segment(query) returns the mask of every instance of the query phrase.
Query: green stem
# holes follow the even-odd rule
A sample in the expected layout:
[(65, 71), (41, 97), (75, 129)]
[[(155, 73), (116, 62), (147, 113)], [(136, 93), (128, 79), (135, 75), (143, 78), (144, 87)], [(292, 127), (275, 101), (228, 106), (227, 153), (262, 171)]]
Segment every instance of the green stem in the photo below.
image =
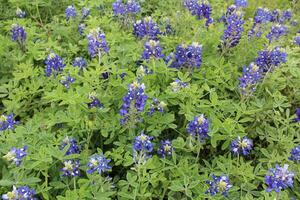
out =
[(76, 188), (76, 178), (75, 176), (73, 180), (74, 187), (75, 193), (77, 189)]
[(280, 200), (280, 193), (276, 193), (276, 200)]
[(198, 134), (197, 139), (197, 152), (196, 163), (198, 163), (199, 159), (200, 152), (201, 148), (200, 141), (201, 143), (200, 138), (200, 137)]

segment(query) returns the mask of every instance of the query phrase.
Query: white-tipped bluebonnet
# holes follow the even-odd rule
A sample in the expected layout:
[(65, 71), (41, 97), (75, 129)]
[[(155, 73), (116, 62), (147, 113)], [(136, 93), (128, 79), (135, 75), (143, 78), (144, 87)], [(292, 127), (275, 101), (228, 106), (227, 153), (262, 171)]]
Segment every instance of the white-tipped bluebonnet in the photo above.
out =
[(292, 18), (292, 11), (290, 10), (284, 10), (286, 11), (282, 11), (281, 16), (279, 18), (279, 23), (283, 24), (284, 23), (291, 20)]
[(128, 123), (134, 123), (140, 120), (139, 113), (143, 112), (147, 101), (148, 97), (145, 93), (145, 85), (138, 82), (139, 81), (134, 81), (133, 83), (128, 86), (128, 90), (127, 94), (123, 97), (123, 102), (122, 106), (120, 110), (120, 115), (123, 117), (120, 121), (122, 126)]
[(283, 51), (282, 51), (280, 47), (275, 47), (274, 49), (268, 50), (269, 49), (263, 50), (258, 52), (258, 56), (255, 61), (258, 67), (259, 66), (265, 72), (271, 71), (275, 68), (280, 66), (282, 63), (286, 63), (287, 61), (287, 54)]
[(211, 17), (212, 9), (210, 4), (204, 1), (203, 0), (201, 4), (199, 4), (198, 0), (184, 0), (184, 6), (189, 10), (191, 14), (195, 16), (199, 19), (205, 18), (206, 19), (206, 23), (205, 24), (207, 28), (213, 21), (213, 18)]
[(68, 76), (63, 76), (60, 81), (61, 84), (67, 89), (71, 88), (70, 87), (70, 84), (74, 82), (75, 82), (76, 79), (71, 77), (70, 75), (66, 75)]
[(278, 165), (275, 166), (275, 169), (271, 168), (270, 170), (269, 168), (269, 174), (265, 176), (265, 183), (266, 183), (268, 187), (265, 191), (270, 192), (274, 190), (277, 193), (281, 192), (281, 190), (283, 190), (289, 187), (291, 188), (293, 187), (293, 183), (294, 173), (289, 171), (288, 170), (288, 165), (286, 164), (282, 167), (281, 167)]
[(122, 1), (123, 0), (116, 0), (112, 5), (114, 15), (116, 16), (133, 15), (134, 15), (140, 12), (141, 8), (140, 4), (135, 0), (128, 0), (124, 5)]
[(86, 25), (84, 23), (80, 23), (78, 26), (78, 31), (80, 35), (84, 35), (84, 30), (86, 29)]
[(277, 24), (273, 26), (272, 26), (270, 31), (266, 37), (269, 41), (269, 43), (270, 43), (275, 40), (275, 41), (279, 39), (281, 36), (286, 35), (287, 31), (287, 27), (283, 25)]
[(126, 13), (126, 9), (124, 4), (123, 4), (122, 0), (116, 0), (116, 1), (112, 3), (112, 6), (113, 12), (115, 16), (120, 15), (124, 15)]
[(296, 118), (293, 119), (295, 123), (296, 122), (300, 122), (300, 108), (297, 108), (296, 111), (295, 115), (296, 113)]
[(87, 67), (87, 62), (81, 57), (76, 57), (73, 62), (72, 65), (74, 67), (79, 67), (81, 70)]
[(150, 106), (150, 107), (148, 114), (150, 115), (154, 115), (152, 114), (156, 111), (163, 113), (164, 112), (167, 105), (165, 102), (161, 101), (160, 102), (157, 98), (153, 98), (153, 100)]
[(88, 108), (103, 108), (103, 105), (97, 97), (97, 96), (96, 92), (92, 92), (88, 94), (90, 95), (88, 96), (91, 101), (91, 102), (88, 103)]
[(150, 157), (152, 156), (150, 154), (153, 150), (154, 146), (152, 142), (153, 137), (151, 136), (145, 135), (142, 131), (141, 135), (135, 137), (133, 145), (134, 157), (135, 162), (139, 164), (143, 163)]
[(153, 146), (154, 146), (151, 141), (152, 141), (153, 137), (151, 136), (145, 135), (142, 131), (141, 135), (135, 137), (134, 143), (133, 145), (133, 149), (136, 151), (141, 151), (152, 152), (153, 150)]
[(227, 196), (229, 190), (232, 186), (228, 177), (228, 176), (223, 175), (219, 176), (215, 176), (213, 173), (212, 177), (212, 181), (208, 180), (205, 182), (209, 185), (209, 189), (204, 193), (214, 196), (219, 193), (223, 195), (223, 196)]
[(292, 20), (290, 23), (291, 26), (297, 26), (298, 25), (298, 21), (296, 20)]
[(170, 66), (170, 67), (175, 68), (187, 68), (191, 69), (196, 68), (200, 68), (200, 67), (202, 63), (202, 46), (195, 42), (190, 45), (186, 45), (184, 44), (177, 46), (175, 54), (173, 61)]
[(298, 46), (300, 46), (300, 34), (297, 34), (294, 38), (294, 39), (293, 43)]
[(162, 52), (162, 48), (159, 44), (159, 41), (151, 40), (147, 41), (144, 45), (144, 51), (142, 55), (143, 60), (144, 59), (156, 58), (160, 59), (158, 58), (163, 58), (164, 56)]
[(69, 5), (71, 6), (68, 6), (65, 10), (66, 19), (69, 20), (70, 18), (74, 18), (78, 15), (77, 14), (75, 7), (73, 5)]
[(141, 65), (137, 70), (136, 73), (137, 77), (140, 78), (146, 75), (154, 73), (153, 72), (153, 71), (148, 69), (148, 67), (146, 66)]
[(248, 5), (248, 0), (235, 0), (234, 4), (238, 7), (247, 7)]
[(199, 6), (198, 0), (184, 0), (183, 5), (190, 11), (192, 15), (196, 15), (198, 14)]
[(80, 173), (80, 164), (79, 160), (67, 160), (63, 162), (63, 168), (60, 170), (63, 172), (63, 176), (72, 177), (78, 176), (82, 175)]
[(2, 195), (2, 199), (5, 200), (34, 200), (38, 199), (34, 197), (36, 194), (35, 190), (30, 188), (27, 186), (21, 186), (17, 188), (14, 185), (12, 191)]
[(89, 161), (87, 165), (89, 169), (87, 171), (88, 174), (93, 174), (91, 173), (98, 172), (99, 174), (103, 174), (103, 173), (110, 170), (111, 168), (112, 167), (108, 165), (111, 160), (110, 159), (106, 159), (104, 155), (94, 155), (89, 158)]
[(141, 8), (139, 4), (136, 0), (128, 0), (125, 5), (126, 13), (132, 14), (136, 14), (140, 12)]
[(26, 40), (26, 33), (23, 27), (17, 24), (13, 24), (12, 27), (11, 31), (12, 35), (12, 40), (21, 44), (24, 44)]
[(297, 146), (295, 147), (291, 150), (289, 160), (296, 161), (294, 162), (300, 163), (300, 146)]
[(188, 83), (185, 83), (178, 79), (177, 79), (170, 84), (171, 86), (171, 90), (174, 92), (178, 92), (182, 89), (187, 87), (188, 85)]
[(174, 149), (171, 142), (168, 140), (163, 140), (165, 141), (161, 141), (160, 144), (160, 145), (157, 151), (158, 155), (161, 157), (171, 156), (173, 152)]
[(20, 122), (15, 121), (14, 118), (14, 114), (12, 114), (6, 115), (4, 114), (0, 116), (0, 131), (3, 131), (8, 129), (9, 130), (13, 130), (15, 126), (16, 125)]
[(263, 27), (265, 23), (270, 22), (272, 18), (271, 13), (268, 9), (259, 7), (260, 8), (257, 8), (254, 18), (253, 23), (252, 29), (248, 32), (248, 37), (251, 38), (255, 35), (256, 37), (260, 37), (262, 34), (262, 27)]
[(153, 39), (153, 40), (157, 39), (158, 35), (162, 34), (161, 33), (157, 24), (151, 17), (146, 17), (142, 20), (139, 20), (134, 23), (133, 25), (134, 31), (134, 35), (138, 38), (142, 38), (146, 37), (149, 39)]
[(83, 20), (89, 16), (90, 12), (90, 8), (83, 7), (81, 10), (82, 20)]
[(253, 147), (253, 141), (245, 136), (246, 137), (241, 138), (239, 137), (231, 142), (230, 148), (233, 153), (237, 155), (243, 155), (245, 156), (249, 154)]
[(26, 146), (22, 147), (24, 148), (20, 148), (18, 149), (14, 147), (10, 149), (10, 151), (4, 156), (2, 157), (5, 159), (10, 162), (14, 162), (16, 166), (20, 166), (21, 163), (24, 157), (27, 156), (27, 152), (25, 151), (29, 148)]
[(194, 117), (194, 119), (190, 122), (188, 123), (187, 128), (187, 132), (199, 141), (203, 141), (210, 136), (208, 135), (209, 129), (209, 120), (206, 118), (205, 118), (204, 114), (201, 114), (201, 115)]
[(109, 49), (108, 44), (106, 40), (106, 37), (103, 31), (99, 30), (101, 29), (99, 28), (95, 29), (92, 29), (89, 33), (87, 37), (88, 41), (88, 50), (90, 54), (91, 57), (100, 56), (101, 56), (102, 53), (108, 53)]
[(260, 81), (263, 75), (263, 70), (254, 63), (252, 63), (248, 66), (244, 66), (243, 69), (243, 73), (239, 80), (240, 81), (239, 86), (240, 89), (242, 94), (245, 95), (250, 94), (251, 92), (256, 90), (257, 83)]
[(49, 54), (45, 61), (46, 66), (45, 67), (45, 73), (47, 77), (51, 76), (52, 73), (55, 77), (60, 73), (62, 72), (65, 66), (65, 65), (62, 58), (53, 52)]
[(19, 8), (17, 8), (16, 11), (16, 16), (20, 18), (24, 18), (26, 16), (26, 12), (22, 10)]
[[(243, 28), (244, 21), (243, 18), (243, 13), (237, 10), (235, 10), (231, 13), (231, 11), (228, 11), (226, 12), (228, 13), (230, 12), (231, 14), (227, 14), (225, 18), (225, 29), (222, 38), (223, 47), (226, 48), (231, 48), (236, 46), (239, 42), (241, 38), (242, 33), (244, 29)], [(229, 6), (228, 10), (230, 8)]]
[(80, 153), (80, 147), (79, 147), (75, 138), (69, 138), (68, 136), (64, 138), (60, 147), (61, 151), (62, 150), (67, 146), (68, 146), (68, 148), (65, 154), (65, 155), (78, 154)]

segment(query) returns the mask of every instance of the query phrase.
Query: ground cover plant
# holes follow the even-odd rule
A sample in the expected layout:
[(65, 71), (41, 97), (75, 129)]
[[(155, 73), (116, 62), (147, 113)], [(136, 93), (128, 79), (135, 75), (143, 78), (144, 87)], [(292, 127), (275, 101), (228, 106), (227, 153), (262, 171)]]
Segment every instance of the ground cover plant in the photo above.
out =
[(300, 199), (300, 3), (296, 0), (203, 0), (62, 0), (58, 1), (50, 0), (0, 0), (0, 111), (0, 195), (3, 200), (63, 199), (131, 199), (135, 200), (160, 199), (211, 199), (275, 200)]

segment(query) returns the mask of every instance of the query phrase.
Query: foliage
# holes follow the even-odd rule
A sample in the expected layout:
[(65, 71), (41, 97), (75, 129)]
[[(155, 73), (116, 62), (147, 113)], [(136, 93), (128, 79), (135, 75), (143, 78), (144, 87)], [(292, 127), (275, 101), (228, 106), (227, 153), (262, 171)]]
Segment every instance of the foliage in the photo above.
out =
[[(243, 27), (234, 47), (224, 46), (223, 30), (232, 31), (222, 19), (227, 9), (234, 1), (210, 0), (212, 23), (206, 24), (206, 19), (197, 18), (184, 5), (182, 0), (140, 0), (140, 12), (134, 12), (121, 16), (114, 15), (112, 7), (113, 0), (96, 1), (42, 0), (0, 0), (0, 60), (0, 94), (1, 124), (12, 112), (15, 121), (10, 122), (14, 128), (0, 131), (0, 187), (0, 194), (6, 194), (16, 188), (27, 186), (35, 191), (35, 198), (48, 200), (55, 199), (138, 199), (226, 199), (220, 192), (213, 196), (206, 193), (213, 175), (230, 181), (228, 189), (228, 199), (277, 199), (300, 199), (300, 164), (289, 159), (291, 150), (300, 144), (300, 124), (294, 121), (296, 108), (300, 106), (300, 47), (293, 42), (300, 25), (290, 25), (292, 20), (300, 21), (298, 1), (280, 0), (269, 1), (257, 0), (248, 0), (248, 6), (240, 9)], [(287, 55), (287, 60), (271, 70), (262, 73), (253, 90), (247, 93), (242, 92), (239, 86), (244, 66), (249, 66), (258, 56), (258, 51), (280, 47)], [(271, 41), (266, 37), (276, 22), (269, 22), (262, 25), (262, 36), (249, 38), (248, 33), (253, 27), (253, 18), (258, 7), (286, 10), (291, 9), (293, 16), (286, 24), (286, 33)], [(268, 187), (264, 181), (269, 169), (277, 165), (283, 167), (286, 163), (293, 174), (293, 187), (287, 187), (279, 193), (265, 191)], [(152, 24), (148, 30), (155, 29), (155, 37), (149, 39), (159, 40), (159, 56), (142, 59), (142, 55), (156, 42), (147, 43), (147, 36), (135, 38), (133, 24), (138, 20), (146, 20), (150, 15), (158, 27)], [(245, 156), (231, 151), (231, 142), (246, 135), (252, 142)], [(64, 62), (56, 73), (49, 76), (45, 74), (45, 60), (54, 53)], [(27, 147), (19, 166), (7, 159), (7, 153), (13, 148), (19, 148)], [(26, 32), (26, 42), (11, 39), (12, 23), (22, 26)], [(80, 162), (80, 176), (63, 176), (69, 166), (68, 160)], [(194, 60), (185, 61), (179, 68), (169, 67), (173, 60), (180, 60), (178, 49), (184, 49), (185, 59), (197, 59), (197, 67), (193, 66)], [(145, 142), (144, 132), (151, 145), (137, 153), (135, 141)], [(72, 4), (76, 10), (77, 16), (66, 18), (65, 9)], [(86, 62), (86, 67), (73, 67), (74, 59), (81, 56)], [(193, 52), (198, 55), (189, 56), (189, 47), (196, 43), (201, 44), (201, 50)], [(18, 18), (15, 13), (18, 7), (27, 13), (24, 18)], [(86, 17), (81, 16), (82, 7), (90, 8), (90, 14)], [(204, 132), (198, 132), (204, 116), (206, 121)], [(99, 53), (91, 57), (87, 45), (93, 45), (93, 51)], [(98, 27), (102, 32), (96, 37), (89, 37)], [(105, 166), (98, 165), (91, 174), (86, 172), (104, 160)], [(73, 143), (62, 144), (67, 137), (78, 141)], [(79, 23), (84, 25), (83, 34), (78, 33)], [(204, 140), (195, 137), (205, 132)], [(70, 148), (76, 148), (76, 153), (67, 153)], [(120, 108), (126, 108), (126, 113), (120, 114)], [(126, 123), (119, 123), (126, 116)], [(175, 58), (170, 53), (176, 53)]]

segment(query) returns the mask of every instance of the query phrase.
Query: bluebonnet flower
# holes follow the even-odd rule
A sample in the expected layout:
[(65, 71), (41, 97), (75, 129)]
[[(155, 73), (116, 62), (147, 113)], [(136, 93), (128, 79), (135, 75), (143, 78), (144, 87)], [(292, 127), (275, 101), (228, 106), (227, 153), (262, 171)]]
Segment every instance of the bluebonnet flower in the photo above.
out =
[(294, 122), (300, 122), (300, 108), (298, 108), (297, 107), (296, 111), (295, 115), (296, 113), (296, 118), (294, 118)]
[(149, 115), (153, 115), (153, 114), (156, 110), (162, 113), (164, 112), (167, 105), (165, 102), (161, 101), (160, 102), (157, 98), (153, 98), (152, 104), (150, 106), (150, 111), (148, 113)]
[(238, 7), (247, 7), (248, 5), (248, 1), (246, 0), (235, 0), (235, 3), (234, 4)]
[(253, 63), (252, 63), (248, 66), (244, 66), (243, 68), (243, 72), (242, 77), (239, 78), (240, 84), (239, 83), (239, 87), (241, 90), (242, 94), (248, 94), (253, 91), (255, 91), (257, 83), (260, 81), (263, 75), (262, 73), (263, 73), (262, 69)]
[(240, 138), (239, 136), (238, 138), (232, 141), (230, 147), (231, 151), (235, 154), (241, 155), (245, 155), (245, 156), (249, 154), (253, 147), (253, 141), (250, 139), (246, 137)]
[(166, 141), (161, 141), (161, 143), (159, 147), (157, 152), (160, 157), (162, 157), (171, 156), (173, 152), (174, 149), (171, 142), (168, 140), (164, 140)]
[(69, 20), (71, 18), (75, 18), (77, 15), (75, 7), (73, 5), (69, 5), (71, 6), (68, 6), (65, 10), (66, 19)]
[(205, 26), (208, 27), (209, 27), (209, 25), (213, 23), (213, 18), (211, 17), (212, 11), (211, 5), (207, 3), (203, 3), (205, 2), (203, 0), (202, 4), (199, 5), (199, 9), (197, 15), (198, 19), (200, 19), (205, 18), (206, 20)]
[(73, 67), (79, 67), (81, 70), (87, 67), (87, 62), (81, 57), (76, 57), (73, 62), (73, 64), (72, 62)]
[(291, 155), (289, 158), (289, 160), (296, 161), (294, 162), (300, 163), (300, 146), (297, 146), (293, 148), (290, 153)]
[(172, 27), (170, 23), (170, 19), (166, 17), (166, 19), (165, 17), (162, 24), (165, 28), (164, 35), (170, 35), (175, 33), (175, 31)]
[(62, 150), (67, 146), (69, 145), (68, 149), (65, 154), (65, 155), (78, 154), (80, 153), (80, 147), (79, 147), (75, 138), (69, 138), (68, 136), (64, 138), (60, 147), (61, 151)]
[(26, 16), (26, 12), (22, 10), (19, 8), (17, 8), (16, 12), (16, 16), (20, 18), (24, 18)]
[(56, 78), (56, 75), (62, 72), (65, 66), (65, 65), (62, 58), (53, 52), (49, 54), (45, 61), (46, 66), (45, 67), (45, 73), (47, 77), (51, 76), (52, 73)]
[(212, 9), (210, 4), (206, 3), (203, 0), (201, 4), (199, 4), (197, 0), (185, 0), (184, 2), (184, 6), (192, 13), (190, 14), (197, 16), (198, 20), (199, 19), (205, 18), (206, 19), (206, 23), (205, 24), (207, 28), (213, 21), (213, 18), (211, 17)]
[(150, 70), (145, 66), (142, 65), (137, 69), (136, 74), (138, 78), (139, 78), (149, 74), (152, 74), (153, 72), (154, 71)]
[(81, 10), (82, 18), (83, 21), (86, 17), (88, 17), (90, 13), (90, 9), (85, 7), (84, 6)]
[(255, 15), (252, 29), (248, 32), (248, 37), (251, 38), (255, 33), (256, 37), (260, 37), (262, 34), (262, 29), (261, 31), (263, 24), (264, 24), (271, 21), (272, 15), (271, 17), (271, 12), (267, 9), (259, 7), (256, 11)]
[(219, 176), (215, 176), (213, 173), (212, 177), (212, 181), (207, 180), (206, 182), (209, 186), (209, 189), (204, 193), (214, 196), (218, 193), (220, 193), (224, 196), (227, 196), (229, 190), (232, 186), (228, 177), (224, 175)]
[(142, 20), (139, 20), (134, 23), (133, 26), (134, 30), (134, 34), (137, 38), (141, 38), (146, 37), (149, 39), (157, 39), (158, 35), (162, 34), (161, 33), (157, 24), (153, 20), (151, 17), (146, 17)]
[(141, 135), (135, 137), (134, 143), (133, 145), (133, 149), (136, 151), (143, 151), (143, 150), (147, 152), (152, 152), (153, 150), (153, 146), (154, 146), (151, 141), (154, 138), (151, 136), (145, 135), (142, 131)]
[(275, 169), (271, 168), (270, 170), (269, 168), (269, 174), (265, 176), (265, 182), (268, 186), (269, 187), (265, 190), (268, 192), (270, 192), (273, 190), (277, 193), (281, 192), (280, 191), (285, 189), (289, 187), (291, 188), (293, 187), (293, 183), (294, 173), (288, 171), (288, 165), (286, 164), (282, 167), (281, 167), (278, 165), (275, 166)]
[(101, 56), (102, 53), (108, 53), (109, 49), (108, 44), (106, 40), (106, 36), (105, 36), (104, 32), (101, 31), (100, 28), (95, 29), (91, 30), (87, 37), (88, 39), (88, 50), (90, 54), (91, 57), (100, 56)]
[(202, 63), (202, 46), (195, 42), (190, 45), (186, 45), (184, 44), (177, 46), (173, 62), (171, 63), (170, 67), (177, 68), (181, 68), (186, 67), (190, 69), (195, 68), (200, 68), (200, 67)]
[(143, 163), (151, 156), (150, 154), (153, 150), (154, 144), (151, 142), (153, 138), (152, 136), (145, 135), (142, 131), (141, 135), (135, 137), (134, 143), (133, 144), (134, 158), (135, 162), (139, 164)]
[(89, 168), (87, 171), (88, 174), (91, 174), (97, 171), (100, 175), (101, 174), (105, 172), (110, 170), (111, 168), (112, 167), (107, 164), (111, 161), (110, 159), (106, 159), (104, 155), (94, 155), (90, 157), (89, 162), (87, 165)]
[[(166, 64), (167, 64), (175, 58), (175, 56), (173, 52), (169, 53), (168, 55), (166, 55), (164, 59), (165, 63)], [(173, 66), (176, 67), (177, 69), (177, 66)]]
[(281, 51), (280, 47), (275, 47), (274, 49), (268, 50), (269, 49), (263, 50), (258, 52), (258, 56), (255, 61), (258, 67), (259, 66), (265, 72), (271, 71), (275, 68), (280, 66), (283, 63), (287, 62), (287, 55), (285, 52)]
[(12, 27), (11, 31), (12, 33), (12, 40), (21, 43), (19, 44), (23, 44), (25, 42), (26, 38), (26, 33), (23, 27), (17, 24), (13, 24)]
[(148, 97), (145, 93), (145, 85), (140, 83), (136, 81), (133, 82), (133, 83), (128, 86), (128, 90), (127, 94), (123, 97), (123, 102), (122, 106), (120, 110), (120, 115), (123, 117), (120, 121), (122, 125), (124, 125), (129, 122), (134, 123), (136, 119), (137, 121), (138, 114), (142, 112), (144, 110)]
[(27, 186), (21, 186), (17, 188), (14, 185), (12, 191), (2, 195), (2, 199), (5, 200), (36, 200), (36, 198), (34, 196), (36, 193), (34, 189), (31, 189)]
[(199, 11), (198, 12), (199, 8), (199, 5), (198, 0), (184, 0), (184, 1), (183, 5), (190, 11), (192, 15), (197, 15)]
[(290, 21), (292, 18), (292, 11), (290, 10), (286, 10), (282, 12), (282, 14), (279, 19), (279, 23), (283, 24), (284, 23), (287, 21)]
[(27, 146), (23, 146), (25, 147), (18, 149), (14, 147), (10, 149), (10, 151), (4, 156), (2, 157), (8, 161), (12, 161), (14, 162), (16, 166), (20, 166), (21, 163), (24, 157), (27, 156), (26, 150), (29, 148)]
[(122, 0), (116, 0), (116, 1), (112, 3), (113, 12), (115, 16), (120, 15), (124, 15), (126, 13), (126, 9), (123, 3), (122, 4)]
[(293, 20), (289, 23), (293, 26), (297, 26), (298, 25), (298, 21), (297, 20)]
[(275, 40), (278, 40), (282, 35), (286, 35), (287, 31), (287, 27), (283, 25), (278, 24), (276, 25), (271, 27), (271, 29), (269, 33), (266, 37), (269, 41), (269, 43), (270, 43)]
[(126, 9), (126, 13), (129, 13), (136, 14), (140, 12), (141, 8), (138, 2), (134, 0), (128, 0), (126, 4), (125, 5)]
[(97, 98), (96, 93), (97, 92), (92, 92), (89, 94), (89, 98), (91, 101), (92, 102), (88, 103), (88, 108), (103, 108), (103, 104), (101, 104), (100, 100)]
[(86, 25), (84, 23), (80, 23), (78, 26), (78, 31), (80, 35), (84, 35), (84, 30), (86, 29)]
[(164, 54), (163, 56), (161, 45), (160, 47), (159, 42), (160, 41), (151, 40), (147, 41), (144, 45), (144, 51), (142, 55), (143, 60), (144, 59), (157, 58), (163, 58)]
[(70, 87), (70, 84), (74, 82), (76, 79), (71, 77), (70, 75), (66, 75), (68, 76), (63, 76), (60, 81), (61, 84), (67, 89), (71, 88)]
[(80, 164), (79, 160), (67, 160), (63, 162), (63, 166), (64, 165), (62, 169), (60, 170), (63, 172), (63, 176), (73, 177), (78, 176), (80, 176)]
[(13, 130), (15, 125), (19, 123), (18, 122), (14, 120), (14, 114), (12, 114), (6, 115), (4, 114), (0, 116), (0, 131), (3, 131), (9, 129), (9, 130)]
[(272, 11), (271, 14), (271, 20), (270, 21), (272, 22), (279, 23), (280, 15), (280, 10), (278, 9), (276, 9)]
[(173, 92), (177, 92), (184, 88), (185, 88), (189, 85), (188, 84), (183, 82), (178, 79), (177, 79), (170, 84), (171, 86), (171, 88)]
[(204, 114), (202, 114), (194, 118), (191, 122), (190, 121), (187, 127), (187, 132), (197, 139), (198, 141), (202, 141), (203, 143), (204, 139), (205, 139), (209, 137), (208, 133), (209, 129), (209, 122), (207, 118), (205, 118)]
[(300, 46), (300, 34), (297, 34), (294, 38), (294, 44), (298, 46)]
[(244, 29), (243, 28), (244, 21), (243, 19), (243, 15), (242, 13), (238, 11), (235, 11), (228, 16), (226, 16), (226, 21), (225, 23), (226, 27), (223, 34), (222, 38), (224, 47), (227, 48), (235, 47), (239, 42), (241, 38), (242, 33)]

